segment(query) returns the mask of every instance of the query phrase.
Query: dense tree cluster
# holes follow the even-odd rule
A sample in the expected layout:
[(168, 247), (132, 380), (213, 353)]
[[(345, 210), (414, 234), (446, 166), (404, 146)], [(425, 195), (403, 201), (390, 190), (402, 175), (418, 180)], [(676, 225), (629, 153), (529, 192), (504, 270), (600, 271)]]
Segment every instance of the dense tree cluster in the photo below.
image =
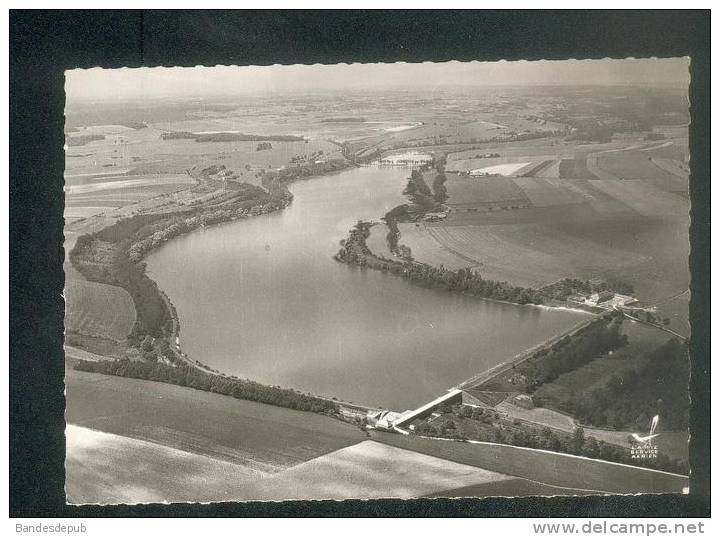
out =
[(445, 187), (446, 177), (445, 172), (439, 172), (436, 176), (433, 182), (434, 199), (438, 203), (444, 203), (447, 199), (447, 188)]
[(386, 238), (391, 251), (396, 251), (398, 247), (398, 242), (400, 235), (400, 230), (398, 225), (398, 221), (403, 221), (407, 219), (408, 213), (408, 206), (404, 204), (395, 207), (386, 213), (384, 219), (389, 230)]
[(447, 189), (445, 186), (446, 179), (445, 168), (447, 157), (444, 153), (441, 155), (436, 157), (434, 163), (434, 167), (437, 173), (433, 181), (433, 194), (435, 201), (439, 204), (444, 203), (447, 199)]
[(283, 169), (265, 171), (262, 175), (262, 184), (271, 191), (275, 189), (280, 185), (286, 185), (298, 179), (335, 172), (345, 169), (351, 165), (348, 161), (342, 158), (333, 158), (319, 162), (298, 163)]
[(634, 290), (631, 284), (615, 279), (609, 279), (608, 281), (594, 282), (572, 278), (565, 278), (539, 289), (548, 299), (564, 300), (568, 297), (575, 294), (584, 295), (605, 291), (611, 291), (626, 295), (632, 295)]
[(227, 192), (214, 193), (200, 205), (169, 214), (163, 213), (135, 215), (121, 220), (93, 234), (80, 236), (70, 254), (70, 258), (74, 265), (88, 280), (119, 286), (127, 290), (133, 299), (137, 315), (135, 324), (129, 338), (131, 344), (137, 345), (148, 336), (156, 338), (168, 337), (172, 334), (173, 314), (155, 282), (145, 274), (145, 265), (140, 261), (148, 251), (173, 238), (197, 228), (251, 215), (264, 213), (287, 206), (293, 198), (288, 189), (283, 186), (269, 191), (253, 185), (244, 183), (235, 185)]
[(549, 348), (545, 348), (534, 354), (532, 358), (517, 367), (516, 371), (526, 377), (527, 391), (532, 392), (543, 384), (551, 382), (563, 374), (574, 370), (609, 352), (627, 345), (627, 336), (620, 333), (622, 314), (602, 317), (571, 336), (566, 336)]
[[(664, 430), (687, 430), (689, 409), (688, 380), (689, 365), (686, 346), (674, 338), (645, 355), (642, 359), (633, 361), (636, 367), (629, 367), (616, 373), (602, 385), (570, 393), (567, 398), (551, 401), (561, 410), (572, 414), (582, 422), (595, 426), (609, 426), (621, 430), (647, 427), (652, 416), (660, 414)], [(543, 399), (536, 396), (533, 400), (540, 405), (546, 404)]]
[(513, 286), (507, 283), (484, 279), (479, 273), (467, 268), (462, 268), (454, 271), (442, 267), (433, 267), (425, 264), (409, 261), (404, 262), (381, 259), (373, 255), (366, 245), (370, 225), (360, 221), (350, 232), (350, 234), (335, 257), (339, 261), (398, 274), (414, 283), (428, 287), (442, 288), (449, 291), (462, 292), (480, 297), (522, 304), (541, 304), (544, 298), (537, 290)]
[(333, 402), (294, 390), (265, 385), (247, 380), (208, 373), (187, 365), (170, 366), (170, 365), (122, 359), (122, 360), (89, 362), (80, 360), (75, 367), (77, 370), (160, 382), (182, 386), (276, 406), (330, 415), (337, 415), (339, 411), (337, 405)]
[[(591, 436), (586, 436), (583, 428), (578, 428), (571, 434), (533, 426), (501, 419), (497, 412), (491, 409), (472, 409), (466, 406), (452, 408), (452, 413), (432, 423), (423, 422), (416, 426), (415, 432), (420, 435), (461, 440), (472, 440), (497, 443), (565, 453), (616, 462), (670, 471), (686, 475), (689, 467), (685, 461), (670, 458), (661, 452), (656, 459), (633, 459), (629, 449), (602, 441), (597, 440)], [(470, 427), (463, 427), (463, 420), (472, 420), (480, 423)]]
[(469, 268), (461, 268), (453, 271), (442, 267), (434, 267), (420, 263), (411, 263), (403, 273), (406, 278), (425, 286), (440, 287), (450, 291), (458, 291), (481, 297), (521, 304), (543, 304), (543, 296), (534, 289), (513, 286), (505, 282), (484, 279), (480, 273)]
[(424, 178), (422, 171), (415, 169), (412, 171), (406, 187), (403, 193), (409, 197), (414, 204), (418, 206), (420, 211), (425, 212), (430, 211), (436, 208), (437, 204), (434, 194), (428, 186)]
[(168, 335), (172, 325), (171, 311), (169, 312), (155, 282), (146, 276), (144, 264), (131, 262), (127, 252), (129, 239), (112, 243), (105, 242), (92, 235), (87, 235), (79, 238), (69, 257), (74, 265), (88, 280), (122, 287), (131, 295), (136, 309), (136, 320), (129, 338), (130, 342), (134, 344), (139, 342), (147, 335), (154, 337), (163, 337)]

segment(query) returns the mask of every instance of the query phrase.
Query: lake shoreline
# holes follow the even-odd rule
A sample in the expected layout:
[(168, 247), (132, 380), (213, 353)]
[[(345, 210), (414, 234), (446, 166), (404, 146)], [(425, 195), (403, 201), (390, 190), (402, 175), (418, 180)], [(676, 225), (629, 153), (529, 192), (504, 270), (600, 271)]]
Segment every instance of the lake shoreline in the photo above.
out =
[[(331, 169), (320, 175), (294, 177), (291, 181), (272, 181), (276, 176), (267, 181), (262, 182), (266, 184), (265, 188), (269, 191), (268, 187), (273, 189), (280, 188), (288, 193), (288, 201), (280, 207), (275, 207), (271, 210), (260, 209), (241, 216), (233, 216), (191, 229), (184, 233), (178, 234), (147, 249), (143, 249), (135, 262), (144, 264), (145, 257), (158, 248), (170, 242), (175, 238), (189, 234), (200, 229), (210, 229), (241, 220), (284, 209), (291, 205), (294, 196), (286, 186), (309, 179), (316, 179), (328, 175), (334, 175), (346, 171), (348, 167), (357, 167), (352, 163), (348, 163), (343, 169)], [(170, 344), (168, 350), (174, 357), (174, 361), (190, 366), (204, 373), (212, 375), (228, 376), (222, 371), (222, 367), (214, 368), (183, 352), (180, 340), (181, 323), (177, 310), (169, 295), (152, 279), (159, 295), (165, 304), (173, 328), (166, 337)], [(376, 408), (365, 404), (359, 405), (339, 398), (316, 395), (316, 391), (310, 390), (313, 396), (335, 402), (339, 405), (345, 405), (346, 409), (356, 410), (361, 407), (368, 409)], [(486, 297), (480, 297), (474, 296), (474, 298), (482, 298), (486, 301), (513, 306), (533, 304), (521, 304), (514, 302)], [(545, 311), (557, 308), (546, 306), (540, 306)], [(461, 293), (472, 297), (472, 293)], [(496, 367), (491, 365), (490, 369)], [(580, 313), (575, 311), (571, 313)], [(581, 313), (589, 313), (585, 311)]]

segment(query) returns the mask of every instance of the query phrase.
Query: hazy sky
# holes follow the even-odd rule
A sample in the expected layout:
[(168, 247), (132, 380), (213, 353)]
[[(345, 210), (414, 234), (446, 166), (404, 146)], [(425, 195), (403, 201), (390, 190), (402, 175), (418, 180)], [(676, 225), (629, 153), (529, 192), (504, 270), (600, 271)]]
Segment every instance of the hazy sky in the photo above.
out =
[(471, 62), (421, 63), (312, 65), (228, 67), (105, 69), (74, 70), (66, 72), (66, 88), (68, 101), (239, 94), (243, 93), (328, 90), (456, 85), (467, 86), (493, 86), (582, 85), (687, 86), (689, 82), (689, 58), (676, 59), (582, 60), (520, 62)]

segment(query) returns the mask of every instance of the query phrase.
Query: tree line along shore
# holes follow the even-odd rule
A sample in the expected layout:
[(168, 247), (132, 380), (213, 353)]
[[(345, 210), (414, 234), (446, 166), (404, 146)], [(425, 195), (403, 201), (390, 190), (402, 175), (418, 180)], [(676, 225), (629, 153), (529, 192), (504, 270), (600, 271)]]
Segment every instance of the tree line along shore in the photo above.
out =
[[(438, 419), (417, 424), (416, 434), (445, 438), (494, 442), (557, 451), (685, 474), (689, 468), (686, 458), (659, 452), (656, 458), (635, 458), (630, 448), (604, 441), (585, 429), (602, 428), (611, 431), (648, 430), (653, 415), (662, 415), (662, 431), (686, 431), (688, 426), (689, 400), (687, 390), (688, 377), (687, 344), (674, 338), (647, 348), (629, 345), (628, 335), (622, 331), (623, 322), (629, 322), (622, 312), (616, 311), (597, 316), (574, 331), (549, 345), (540, 348), (508, 367), (465, 386), (476, 405), (443, 405)], [(573, 433), (505, 414), (503, 404), (519, 395), (532, 402), (529, 408), (543, 408), (571, 416), (578, 425)], [(587, 379), (588, 367), (595, 367), (592, 379)], [(558, 389), (571, 382), (575, 384), (571, 390)]]
[[(218, 186), (204, 174), (205, 188), (189, 203), (155, 207), (152, 211), (125, 218), (98, 231), (79, 236), (69, 255), (70, 262), (87, 280), (120, 287), (128, 291), (135, 305), (136, 319), (131, 332), (127, 338), (127, 354), (133, 357), (99, 362), (77, 361), (76, 368), (80, 370), (161, 381), (289, 408), (340, 416), (339, 407), (334, 401), (291, 390), (226, 376), (198, 362), (180, 358), (184, 356), (175, 347), (174, 336), (178, 333), (179, 323), (173, 305), (148, 275), (142, 258), (155, 248), (174, 238), (200, 228), (283, 209), (291, 203), (293, 197), (286, 185), (298, 179), (337, 171), (351, 165), (348, 161), (332, 161), (294, 166), (287, 169), (265, 171), (262, 177), (262, 187), (227, 180)], [(68, 334), (70, 340), (75, 334)]]
[[(261, 187), (233, 181), (224, 182), (223, 187), (181, 206), (158, 207), (156, 211), (134, 215), (96, 232), (79, 237), (69, 256), (74, 267), (88, 280), (118, 286), (127, 290), (135, 303), (137, 318), (127, 343), (141, 360), (126, 359), (95, 362), (79, 361), (76, 366), (78, 370), (164, 382), (283, 407), (319, 413), (360, 424), (364, 421), (357, 416), (347, 417), (337, 402), (294, 390), (265, 385), (213, 371), (199, 363), (178, 360), (171, 340), (177, 332), (177, 315), (154, 281), (146, 275), (143, 257), (153, 249), (173, 238), (202, 227), (282, 209), (293, 200), (287, 185), (295, 180), (341, 170), (357, 163), (346, 160), (317, 163), (264, 172)], [(441, 209), (445, 198), (444, 158), (440, 158), (433, 169), (413, 170), (405, 192), (412, 202), (392, 209), (384, 217), (390, 231), (387, 240), (397, 259), (385, 259), (372, 253), (365, 243), (372, 223), (360, 222), (353, 228), (335, 258), (341, 262), (391, 272), (420, 285), (441, 288), (484, 298), (522, 304), (543, 304), (587, 288), (588, 282), (568, 278), (548, 289), (531, 289), (485, 279), (478, 273), (469, 269), (453, 271), (416, 262), (399, 242), (397, 222), (414, 221), (431, 211)], [(566, 352), (554, 347), (548, 354), (538, 353), (527, 365), (528, 391), (532, 392), (565, 372), (583, 364), (575, 363), (578, 356), (594, 356), (598, 353), (585, 353), (584, 344), (616, 349), (624, 345), (615, 328), (605, 326), (600, 334), (592, 330), (562, 341), (568, 345)], [(625, 462), (627, 453), (595, 446), (592, 440), (555, 438), (542, 431), (543, 441), (536, 440), (536, 434), (527, 431), (494, 436), (492, 441), (532, 447), (571, 447), (564, 451)], [(613, 380), (599, 398), (619, 394), (617, 381)], [(676, 462), (663, 460), (657, 464), (672, 471), (683, 470)], [(423, 430), (426, 435), (449, 435), (447, 428)], [(449, 436), (461, 439), (469, 437), (451, 431)], [(432, 190), (424, 178), (433, 173)], [(586, 412), (583, 418), (592, 423), (593, 417)]]
[[(403, 193), (408, 197), (409, 203), (398, 205), (386, 213), (382, 218), (389, 230), (386, 237), (388, 246), (395, 258), (389, 259), (371, 251), (366, 242), (374, 222), (359, 221), (342, 242), (335, 259), (343, 263), (385, 271), (405, 278), (419, 285), (461, 292), (487, 299), (503, 301), (523, 305), (564, 305), (568, 296), (609, 290), (629, 294), (633, 292), (632, 285), (619, 281), (592, 282), (575, 278), (565, 278), (548, 286), (538, 289), (513, 285), (505, 281), (498, 281), (483, 278), (480, 272), (467, 268), (452, 270), (421, 263), (413, 259), (411, 250), (400, 242), (401, 238), (398, 223), (419, 222), (429, 215), (446, 213), (447, 190), (445, 184), (447, 179), (445, 173), (446, 153), (435, 156), (432, 166), (424, 165), (412, 170)], [(427, 184), (431, 180), (432, 188)]]
[[(185, 357), (176, 346), (174, 339), (179, 330), (179, 322), (173, 304), (152, 279), (147, 276), (143, 256), (171, 239), (203, 227), (272, 212), (287, 207), (293, 198), (287, 186), (297, 180), (333, 173), (367, 161), (349, 152), (346, 158), (310, 163), (298, 163), (291, 167), (262, 171), (261, 187), (232, 180), (220, 181), (214, 178), (216, 166), (203, 170), (199, 174), (200, 187), (190, 203), (158, 205), (149, 211), (124, 218), (95, 232), (79, 236), (68, 256), (73, 266), (89, 281), (121, 287), (130, 293), (136, 312), (136, 319), (127, 340), (126, 358), (97, 362), (78, 360), (75, 367), (80, 370), (166, 382), (284, 407), (326, 414), (356, 423), (360, 421), (351, 404), (347, 413), (341, 412), (341, 405), (332, 400), (296, 391), (226, 376), (196, 360)], [(72, 343), (78, 336), (69, 332), (66, 337)], [(295, 137), (272, 137), (284, 141)]]

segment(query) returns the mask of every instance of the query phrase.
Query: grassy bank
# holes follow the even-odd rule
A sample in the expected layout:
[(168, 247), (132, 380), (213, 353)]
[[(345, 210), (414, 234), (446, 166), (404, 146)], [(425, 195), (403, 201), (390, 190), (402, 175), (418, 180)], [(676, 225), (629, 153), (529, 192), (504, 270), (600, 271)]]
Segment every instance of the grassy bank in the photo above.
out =
[(335, 416), (339, 416), (339, 407), (331, 401), (290, 389), (264, 385), (253, 381), (209, 373), (185, 364), (171, 365), (123, 359), (112, 361), (78, 361), (75, 370), (131, 378), (149, 380), (182, 386), (256, 402), (287, 408)]

